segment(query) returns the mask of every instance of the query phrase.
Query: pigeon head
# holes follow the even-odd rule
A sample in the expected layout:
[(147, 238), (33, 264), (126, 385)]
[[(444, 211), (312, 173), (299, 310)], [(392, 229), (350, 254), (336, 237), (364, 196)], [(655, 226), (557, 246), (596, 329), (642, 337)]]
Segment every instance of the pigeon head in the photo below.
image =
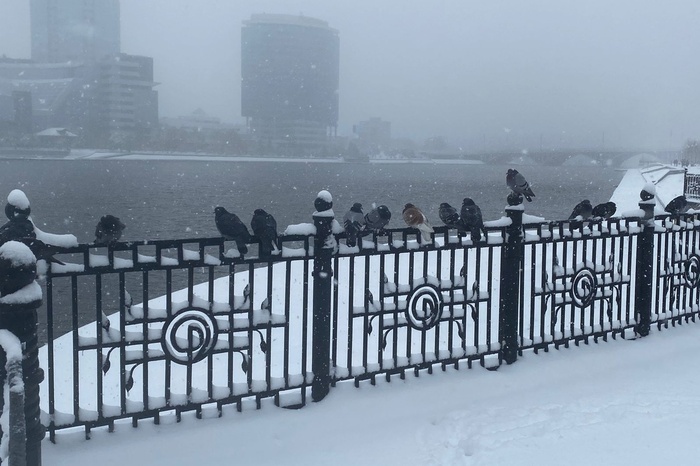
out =
[(466, 206), (471, 206), (475, 205), (474, 201), (470, 198), (469, 199), (468, 197), (463, 199), (463, 205)]
[(214, 209), (214, 213), (218, 215), (222, 214), (227, 212), (225, 208), (223, 207), (218, 206)]
[(357, 213), (362, 213), (362, 204), (358, 203), (354, 203), (350, 210)]
[(404, 207), (404, 211), (408, 209), (415, 208), (415, 206), (411, 203), (406, 203)]
[(264, 210), (259, 208), (254, 210), (254, 215), (267, 215), (267, 212)]
[(591, 204), (590, 200), (586, 199), (585, 199), (580, 202), (583, 204)]
[(507, 175), (512, 176), (513, 176), (518, 173), (515, 169), (508, 169), (507, 174)]
[(388, 208), (388, 207), (384, 205), (379, 205), (381, 206), (377, 207), (377, 211), (380, 217), (381, 218), (388, 221), (391, 217), (391, 213)]

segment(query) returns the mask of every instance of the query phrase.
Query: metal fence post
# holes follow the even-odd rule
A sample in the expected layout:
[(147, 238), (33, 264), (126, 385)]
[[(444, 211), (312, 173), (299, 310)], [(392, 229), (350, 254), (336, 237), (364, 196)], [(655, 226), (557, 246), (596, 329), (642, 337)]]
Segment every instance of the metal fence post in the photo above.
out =
[(313, 298), (313, 321), (312, 342), (313, 346), (312, 363), (312, 369), (314, 376), (312, 384), (312, 400), (316, 402), (322, 400), (328, 393), (330, 389), (330, 353), (331, 297), (333, 272), (332, 267), (332, 257), (336, 249), (336, 242), (332, 232), (332, 226), (334, 219), (334, 213), (332, 209), (332, 197), (328, 191), (320, 191), (315, 202), (316, 210), (313, 215), (316, 232), (314, 239)]
[[(0, 309), (0, 328), (8, 330), (18, 338), (22, 346), (22, 368), (24, 387), (24, 419), (26, 431), (26, 464), (30, 466), (41, 466), (41, 441), (44, 437), (45, 431), (40, 422), (39, 386), (43, 378), (43, 371), (39, 368), (37, 326), (37, 308), (41, 305), (42, 299), (41, 289), (35, 281), (36, 271), (36, 261), (28, 246), (11, 240), (0, 247)], [(27, 255), (31, 256), (31, 261), (26, 260)], [(19, 289), (23, 292), (15, 294)]]
[(501, 261), (500, 295), (499, 310), (499, 340), (501, 345), (500, 360), (512, 365), (517, 359), (518, 351), (518, 320), (520, 300), (520, 288), (523, 258), (522, 233), (522, 219), (523, 215), (522, 196), (512, 194), (508, 196), (508, 205), (505, 210), (507, 217), (512, 221), (506, 230), (507, 236), (505, 245), (502, 250)]
[(644, 211), (643, 221), (641, 222), (642, 230), (638, 238), (636, 254), (635, 297), (635, 318), (636, 322), (635, 333), (640, 336), (647, 336), (650, 330), (651, 320), (653, 273), (654, 249), (654, 215), (655, 199), (654, 194), (650, 193), (652, 199), (648, 199), (649, 195), (645, 195), (645, 190), (642, 190), (642, 199), (639, 203), (639, 207)]

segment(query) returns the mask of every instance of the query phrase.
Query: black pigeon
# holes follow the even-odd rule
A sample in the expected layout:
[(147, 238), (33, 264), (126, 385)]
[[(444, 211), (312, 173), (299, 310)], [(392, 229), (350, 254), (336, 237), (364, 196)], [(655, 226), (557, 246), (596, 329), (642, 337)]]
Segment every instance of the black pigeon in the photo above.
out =
[(108, 214), (109, 215), (102, 216), (95, 229), (95, 244), (104, 246), (108, 245), (112, 245), (120, 239), (125, 226), (120, 220), (119, 218)]
[(612, 217), (616, 211), (616, 204), (613, 202), (605, 202), (607, 203), (602, 203), (595, 206), (592, 211), (592, 216), (601, 218), (606, 219)]
[(457, 212), (457, 210), (448, 203), (444, 202), (440, 204), (439, 211), (439, 216), (442, 222), (447, 226), (453, 228), (461, 228), (462, 225), (460, 220), (460, 216)]
[(381, 235), (385, 234), (384, 233), (384, 229), (389, 222), (391, 218), (391, 213), (388, 208), (388, 207), (384, 205), (380, 205), (369, 212), (365, 215), (365, 221), (366, 229), (372, 230), (376, 232)]
[(358, 236), (364, 228), (365, 221), (361, 203), (354, 203), (348, 212), (344, 215), (344, 228), (346, 235), (346, 242), (347, 246), (352, 247), (356, 246)]
[(235, 241), (238, 250), (240, 254), (245, 254), (248, 252), (247, 243), (251, 243), (251, 236), (247, 228), (237, 215), (229, 212), (223, 207), (216, 207), (214, 211), (215, 213), (215, 223), (219, 232), (225, 239)]
[(593, 207), (588, 199), (584, 199), (584, 200), (577, 204), (574, 208), (572, 212), (569, 217), (570, 220), (575, 219), (578, 217), (581, 217), (581, 219), (585, 220), (591, 217), (593, 211)]
[(471, 235), (472, 241), (476, 242), (481, 240), (481, 232), (483, 231), (484, 227), (482, 214), (480, 209), (471, 198), (464, 198), (461, 210), (461, 219), (464, 229), (469, 230)]
[(251, 227), (255, 236), (257, 236), (260, 242), (260, 250), (259, 248), (260, 257), (269, 257), (273, 251), (277, 251), (277, 223), (273, 216), (262, 209), (255, 209), (251, 223)]
[(517, 170), (513, 169), (509, 169), (507, 173), (506, 179), (507, 185), (511, 190), (517, 194), (523, 195), (530, 203), (535, 195), (529, 185), (529, 184), (521, 174)]
[(686, 212), (688, 208), (688, 203), (684, 194), (673, 199), (666, 205), (665, 210), (667, 212), (674, 215)]

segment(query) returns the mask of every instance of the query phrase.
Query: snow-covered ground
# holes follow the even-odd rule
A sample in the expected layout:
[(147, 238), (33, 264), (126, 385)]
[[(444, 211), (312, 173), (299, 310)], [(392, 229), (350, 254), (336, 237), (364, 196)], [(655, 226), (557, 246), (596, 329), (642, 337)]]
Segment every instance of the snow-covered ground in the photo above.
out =
[(697, 417), (700, 413), (700, 397), (696, 388), (700, 382), (699, 325), (691, 323), (635, 340), (622, 340), (552, 351), (541, 355), (527, 354), (515, 364), (492, 372), (480, 368), (399, 379), (356, 388), (348, 383), (335, 388), (325, 400), (296, 411), (277, 408), (268, 403), (259, 411), (252, 409), (239, 414), (232, 407), (224, 411), (224, 417), (198, 420), (185, 415), (179, 425), (164, 419), (159, 427), (145, 420), (135, 429), (126, 421), (113, 432), (93, 431), (93, 439), (85, 441), (82, 433), (60, 435), (58, 444), (43, 443), (44, 464), (54, 466), (167, 464), (173, 466), (216, 464), (265, 465), (562, 465), (571, 466), (597, 464), (615, 465), (696, 464), (700, 448), (696, 438)]

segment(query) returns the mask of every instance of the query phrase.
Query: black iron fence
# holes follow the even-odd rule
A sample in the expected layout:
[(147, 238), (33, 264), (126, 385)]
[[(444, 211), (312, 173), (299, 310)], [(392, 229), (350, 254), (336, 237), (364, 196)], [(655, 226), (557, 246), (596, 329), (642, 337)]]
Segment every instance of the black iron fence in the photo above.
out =
[(61, 249), (55, 257), (65, 264), (52, 263), (46, 273), (45, 313), (46, 343), (39, 357), (48, 375), (42, 387), (43, 420), (52, 438), (62, 428), (114, 427), (118, 420), (155, 420), (193, 410), (197, 416), (221, 415), (226, 408), (260, 407), (265, 398), (282, 407), (303, 407), (308, 396), (321, 401), (335, 382), (393, 377), (477, 364), (490, 368), (513, 362), (525, 351), (538, 351), (613, 338), (645, 336), (653, 323), (658, 329), (688, 321), (699, 313), (700, 255), (700, 215), (688, 214), (652, 218), (653, 204), (646, 202), (638, 217), (524, 223), (522, 206), (507, 207), (503, 220), (487, 223), (485, 240), (476, 241), (452, 228), (438, 227), (427, 244), (413, 228), (370, 232), (349, 248), (330, 210), (314, 214), (314, 222), (278, 239), (278, 253), (261, 259), (254, 248), (242, 257), (232, 243), (219, 238), (188, 240), (120, 243), (107, 247), (84, 245)]

